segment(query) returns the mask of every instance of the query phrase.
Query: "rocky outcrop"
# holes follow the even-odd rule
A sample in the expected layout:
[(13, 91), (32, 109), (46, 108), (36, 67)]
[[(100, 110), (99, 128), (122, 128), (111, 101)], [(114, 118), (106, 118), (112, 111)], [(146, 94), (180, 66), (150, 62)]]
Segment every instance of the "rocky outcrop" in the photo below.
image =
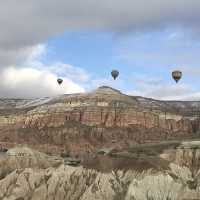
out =
[[(134, 164), (130, 170), (116, 170), (114, 169), (109, 172), (105, 173), (91, 169), (86, 169), (82, 167), (75, 167), (65, 166), (61, 161), (60, 163), (54, 162), (55, 158), (52, 158), (42, 153), (30, 149), (26, 147), (19, 147), (21, 148), (10, 149), (5, 156), (11, 155), (14, 157), (5, 159), (4, 157), (0, 157), (0, 172), (4, 166), (5, 169), (11, 166), (11, 161), (15, 166), (2, 177), (0, 179), (0, 200), (18, 200), (22, 199), (27, 200), (63, 200), (67, 199), (74, 200), (91, 200), (95, 199), (100, 200), (146, 200), (153, 199), (157, 200), (162, 199), (166, 200), (199, 199), (200, 195), (199, 191), (200, 185), (199, 177), (198, 173), (194, 178), (190, 167), (186, 167), (183, 163), (178, 163), (178, 157), (182, 154), (178, 149), (174, 162), (170, 162), (165, 170), (159, 166), (155, 168), (150, 167), (142, 171), (138, 171)], [(192, 157), (192, 159), (198, 160), (200, 157)], [(187, 148), (188, 156), (191, 149)], [(22, 162), (21, 157), (24, 157), (23, 165)], [(29, 158), (32, 162), (27, 162)], [(21, 163), (16, 166), (15, 163)]]
[(189, 115), (185, 116), (182, 110), (197, 108), (199, 104), (191, 104), (180, 102), (165, 102), (125, 95), (114, 89), (104, 86), (88, 94), (66, 95), (50, 99), (49, 98), (34, 100), (18, 100), (14, 101), (8, 100), (7, 105), (4, 99), (0, 111), (0, 148), (7, 148), (6, 144), (11, 143), (13, 144), (18, 143), (32, 145), (39, 149), (43, 146), (43, 150), (47, 152), (45, 145), (52, 151), (52, 147), (58, 151), (70, 149), (73, 152), (91, 152), (105, 146), (125, 146), (131, 143), (142, 143), (152, 141), (156, 141), (179, 138), (192, 138), (199, 132), (199, 117)]
[[(59, 97), (30, 100), (0, 100), (0, 200), (62, 200), (66, 199), (73, 200), (136, 200), (163, 199), (167, 200), (200, 199), (200, 145), (199, 141), (180, 142), (185, 138), (197, 137), (200, 123), (198, 115), (192, 113), (200, 107), (200, 102), (166, 102), (138, 97), (127, 96), (118, 91), (108, 87), (102, 87), (89, 94), (64, 95)], [(177, 141), (161, 142), (161, 140), (173, 140)]]
[(177, 200), (186, 199), (199, 199), (199, 194), (198, 190), (192, 190), (181, 184), (174, 181), (172, 177), (166, 174), (160, 173), (154, 174), (150, 171), (145, 172), (142, 174), (138, 174), (137, 172), (131, 171), (125, 173), (121, 171), (115, 172), (108, 174), (103, 174), (93, 171), (84, 170), (83, 168), (75, 169), (68, 167), (61, 167), (57, 169), (50, 169), (37, 171), (30, 169), (26, 169), (22, 171), (14, 171), (5, 178), (0, 181), (0, 199), (7, 200), (27, 199), (38, 200), (63, 200), (67, 199), (74, 200), (91, 200), (95, 199), (100, 200), (133, 200), (131, 199), (141, 200), (156, 199), (154, 200), (165, 199)]
[(63, 163), (64, 163), (62, 158), (55, 157), (46, 155), (46, 154), (33, 150), (27, 147), (17, 147), (11, 149), (6, 152), (1, 154), (0, 159), (0, 177), (4, 177), (11, 172), (16, 170), (17, 169), (21, 170), (26, 168), (39, 169), (45, 169), (51, 167), (57, 167)]

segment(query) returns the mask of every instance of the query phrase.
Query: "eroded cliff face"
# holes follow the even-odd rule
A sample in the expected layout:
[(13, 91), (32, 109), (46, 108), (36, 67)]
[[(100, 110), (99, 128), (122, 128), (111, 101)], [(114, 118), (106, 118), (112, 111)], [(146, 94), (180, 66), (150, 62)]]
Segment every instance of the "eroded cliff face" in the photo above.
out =
[[(123, 94), (118, 91), (108, 87), (102, 87), (89, 94), (65, 95), (56, 98), (30, 101), (27, 100), (23, 103), (16, 103), (1, 109), (0, 116), (0, 136), (1, 146), (4, 147), (10, 144), (19, 143), (39, 146), (44, 145), (55, 149), (57, 147), (58, 151), (69, 149), (74, 152), (86, 151), (91, 152), (103, 146), (125, 146), (131, 143), (142, 143), (154, 140), (158, 141), (177, 138), (191, 138), (199, 131), (199, 119), (195, 116), (185, 116), (183, 110), (188, 109), (188, 104), (179, 106), (176, 101), (176, 104), (128, 96)], [(199, 105), (194, 104), (198, 107)]]
[[(189, 164), (192, 159), (199, 163), (199, 154), (194, 155), (194, 143), (190, 143), (190, 147), (186, 149), (184, 143), (177, 145), (177, 150), (174, 155), (171, 151), (175, 151), (174, 148), (168, 148), (164, 147), (162, 155), (158, 153), (157, 158), (165, 156), (166, 161), (165, 166), (161, 167), (161, 165), (153, 166), (141, 171), (137, 164), (141, 160), (151, 162), (148, 158), (143, 155), (140, 159), (133, 159), (135, 162), (129, 170), (111, 168), (107, 173), (93, 169), (87, 169), (83, 167), (72, 167), (64, 165), (61, 158), (48, 156), (44, 154), (30, 149), (26, 147), (18, 147), (10, 150), (0, 157), (0, 170), (1, 174), (0, 183), (0, 199), (5, 200), (58, 200), (95, 200), (147, 200), (151, 199), (158, 200), (162, 199), (167, 200), (200, 199), (200, 188), (199, 165), (197, 168), (197, 173), (193, 174), (191, 166), (186, 166), (180, 159), (185, 154), (184, 158)], [(155, 151), (157, 147), (151, 147)]]
[(37, 170), (27, 169), (20, 171), (15, 171), (8, 175), (7, 177), (0, 181), (0, 189), (1, 191), (0, 198), (4, 200), (15, 200), (20, 199), (29, 200), (27, 199), (36, 200), (63, 200), (67, 199), (74, 200), (91, 200), (95, 199), (100, 200), (144, 200), (153, 199), (157, 200), (162, 199), (180, 200), (185, 199), (199, 199), (200, 195), (198, 191), (190, 189), (180, 183), (175, 182), (169, 175), (161, 173), (154, 174), (150, 171), (141, 174), (131, 171), (125, 173), (121, 171), (108, 174), (103, 174), (92, 171), (85, 170), (80, 168), (75, 170), (69, 167), (61, 167), (57, 169)]

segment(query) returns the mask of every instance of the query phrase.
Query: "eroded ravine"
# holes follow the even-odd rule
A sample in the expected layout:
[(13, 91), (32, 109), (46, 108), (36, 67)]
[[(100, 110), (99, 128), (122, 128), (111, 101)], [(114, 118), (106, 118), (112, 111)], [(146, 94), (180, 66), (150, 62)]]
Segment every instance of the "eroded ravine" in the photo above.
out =
[[(157, 166), (152, 164), (152, 156), (150, 160), (147, 154), (139, 155), (137, 151), (138, 159), (129, 164), (129, 168), (119, 168), (113, 164), (109, 166), (106, 172), (100, 169), (90, 168), (86, 168), (82, 166), (74, 167), (66, 165), (61, 157), (49, 156), (26, 147), (20, 147), (11, 149), (0, 158), (0, 170), (1, 174), (0, 185), (0, 199), (5, 200), (12, 200), (16, 199), (33, 200), (39, 199), (43, 200), (56, 199), (62, 200), (66, 199), (75, 200), (88, 200), (92, 199), (107, 200), (130, 200), (134, 199), (139, 200), (143, 200), (151, 198), (156, 199), (172, 199), (176, 200), (186, 198), (199, 198), (200, 181), (199, 176), (199, 166), (200, 150), (197, 148), (200, 143), (194, 142), (190, 142), (182, 143), (174, 148), (166, 148), (165, 144), (161, 154), (158, 153), (158, 148), (151, 147), (152, 151), (157, 154), (153, 159), (157, 158)], [(142, 159), (143, 164), (150, 167), (142, 170), (138, 164)], [(136, 158), (130, 156), (134, 152), (132, 148), (128, 153), (131, 160)], [(118, 152), (119, 156), (127, 158), (127, 154)], [(108, 159), (114, 155), (104, 155)], [(115, 159), (118, 158), (115, 151)], [(166, 162), (162, 162), (163, 158)]]

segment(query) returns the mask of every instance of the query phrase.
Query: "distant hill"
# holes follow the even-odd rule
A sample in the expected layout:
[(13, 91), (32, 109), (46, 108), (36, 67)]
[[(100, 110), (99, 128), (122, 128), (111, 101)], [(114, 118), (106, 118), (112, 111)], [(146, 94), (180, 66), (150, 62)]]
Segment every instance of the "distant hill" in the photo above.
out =
[(54, 152), (69, 151), (75, 154), (80, 153), (93, 152), (102, 147), (107, 146), (113, 146), (119, 148), (134, 144), (175, 139), (199, 138), (200, 121), (199, 118), (200, 102), (194, 101), (161, 101), (148, 98), (126, 95), (117, 90), (107, 86), (102, 86), (91, 92), (79, 94), (66, 94), (55, 97), (47, 98), (49, 97), (34, 99), (0, 99), (0, 135), (1, 147), (11, 146), (17, 143), (24, 144), (28, 144), (36, 148), (46, 152)]

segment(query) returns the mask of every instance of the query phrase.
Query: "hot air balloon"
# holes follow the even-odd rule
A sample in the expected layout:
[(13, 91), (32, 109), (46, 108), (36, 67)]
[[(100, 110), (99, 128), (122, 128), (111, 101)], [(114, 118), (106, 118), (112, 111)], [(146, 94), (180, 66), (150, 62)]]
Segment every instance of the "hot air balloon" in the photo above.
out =
[(114, 79), (114, 80), (118, 77), (119, 73), (119, 71), (117, 70), (112, 70), (111, 74)]
[(178, 82), (182, 77), (182, 72), (178, 70), (176, 70), (172, 72), (172, 76), (173, 78), (176, 82), (177, 84)]
[(57, 81), (59, 85), (62, 84), (63, 80), (60, 78), (58, 78)]

